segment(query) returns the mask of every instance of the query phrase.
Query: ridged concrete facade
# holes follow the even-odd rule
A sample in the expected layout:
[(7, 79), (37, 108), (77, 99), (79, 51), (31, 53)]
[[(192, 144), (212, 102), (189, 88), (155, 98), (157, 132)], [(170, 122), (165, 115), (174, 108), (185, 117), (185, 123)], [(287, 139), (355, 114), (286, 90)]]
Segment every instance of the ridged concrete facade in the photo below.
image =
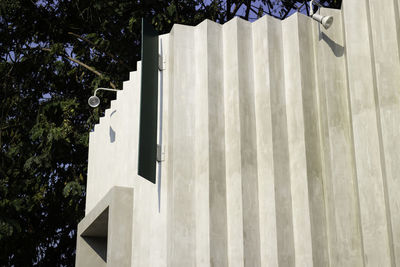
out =
[(334, 25), (328, 31), (306, 16), (295, 14), (283, 21), (266, 16), (252, 23), (236, 18), (222, 25), (207, 20), (194, 27), (175, 25), (170, 33), (159, 37), (165, 68), (160, 74), (160, 139), (166, 158), (158, 165), (156, 185), (137, 176), (137, 158), (140, 92), (140, 64), (108, 110), (90, 135), (86, 212), (90, 212), (114, 185), (133, 188), (132, 239), (131, 266), (172, 267), (205, 266), (228, 267), (287, 266), (372, 266), (400, 266), (400, 25), (399, 21), (400, 5), (398, 0), (344, 0), (342, 10), (322, 9), (321, 14), (334, 15)]

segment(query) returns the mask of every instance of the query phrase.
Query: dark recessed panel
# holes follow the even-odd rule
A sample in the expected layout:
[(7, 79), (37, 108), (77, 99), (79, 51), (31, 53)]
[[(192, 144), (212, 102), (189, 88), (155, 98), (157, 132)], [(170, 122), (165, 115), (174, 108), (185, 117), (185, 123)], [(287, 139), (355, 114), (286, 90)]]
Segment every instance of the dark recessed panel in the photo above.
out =
[(142, 39), (141, 56), (142, 64), (141, 87), (140, 121), (139, 138), (138, 172), (139, 175), (153, 183), (156, 181), (156, 164), (157, 142), (157, 119), (158, 97), (158, 35), (151, 24), (142, 19)]

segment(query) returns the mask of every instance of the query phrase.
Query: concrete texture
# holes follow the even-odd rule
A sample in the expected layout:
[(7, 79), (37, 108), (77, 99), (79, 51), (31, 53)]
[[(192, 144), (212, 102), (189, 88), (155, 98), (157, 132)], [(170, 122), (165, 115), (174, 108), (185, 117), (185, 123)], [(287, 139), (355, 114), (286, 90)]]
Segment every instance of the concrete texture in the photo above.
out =
[(85, 217), (78, 225), (77, 238), (77, 244), (76, 267), (82, 267), (113, 266), (131, 266), (132, 236), (133, 191), (131, 188), (117, 187), (113, 187), (95, 207)]
[[(165, 151), (165, 160), (158, 164), (156, 185), (137, 176), (137, 159), (140, 87), (140, 63), (98, 124), (90, 135), (86, 215), (78, 233), (104, 233), (103, 228), (83, 222), (104, 217), (98, 207), (107, 201), (107, 192), (116, 186), (134, 189), (130, 212), (114, 216), (109, 208), (108, 220), (124, 220), (132, 214), (130, 244), (125, 254), (131, 265), (111, 265), (108, 261), (106, 266), (183, 266), (253, 267), (262, 266), (372, 266), (400, 266), (400, 114), (400, 32), (398, 0), (344, 0), (342, 10), (321, 9), (321, 15), (334, 15), (333, 27), (326, 30), (314, 21), (298, 13), (283, 21), (266, 16), (252, 23), (236, 18), (222, 25), (207, 20), (194, 27), (175, 25), (169, 34), (160, 36), (160, 50), (165, 60), (165, 69), (160, 74), (160, 141)], [(88, 250), (88, 242), (98, 244), (98, 252), (107, 251), (107, 260), (115, 243), (104, 248), (104, 234), (88, 234), (103, 239), (85, 240), (79, 236), (77, 264), (83, 260), (97, 266), (105, 266), (100, 257)]]

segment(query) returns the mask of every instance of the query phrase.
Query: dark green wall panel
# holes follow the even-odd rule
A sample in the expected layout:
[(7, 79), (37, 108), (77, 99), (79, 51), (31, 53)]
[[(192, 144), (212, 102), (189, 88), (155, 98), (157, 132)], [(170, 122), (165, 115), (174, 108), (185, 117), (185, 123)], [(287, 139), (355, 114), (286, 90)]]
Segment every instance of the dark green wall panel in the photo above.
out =
[(140, 127), (139, 132), (139, 145), (138, 168), (138, 175), (139, 175), (153, 183), (156, 181), (156, 164), (157, 142), (157, 119), (158, 97), (158, 34), (151, 25), (142, 18), (142, 41), (141, 54), (142, 64), (141, 87)]

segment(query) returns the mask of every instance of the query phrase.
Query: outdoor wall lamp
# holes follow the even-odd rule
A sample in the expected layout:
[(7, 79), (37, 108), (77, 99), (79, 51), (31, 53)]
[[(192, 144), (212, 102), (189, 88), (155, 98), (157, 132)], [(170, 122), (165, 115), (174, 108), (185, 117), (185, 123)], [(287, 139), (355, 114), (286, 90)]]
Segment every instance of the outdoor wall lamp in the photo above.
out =
[(313, 11), (313, 4), (317, 5), (317, 6), (321, 7), (323, 6), (314, 0), (313, 0), (311, 1), (310, 2), (310, 14), (311, 18), (312, 18), (321, 24), (322, 24), (325, 29), (328, 29), (333, 23), (333, 17), (331, 16), (323, 16), (319, 14), (314, 14)]
[(99, 107), (100, 101), (99, 97), (96, 96), (96, 94), (98, 90), (113, 91), (120, 91), (119, 89), (103, 88), (98, 88), (94, 91), (94, 95), (90, 97), (89, 96), (88, 102), (89, 106), (93, 108), (97, 107), (98, 105)]
[(333, 17), (331, 16), (323, 16), (318, 14), (314, 14), (310, 16), (312, 17), (312, 18), (322, 24), (325, 29), (328, 29), (333, 23)]

